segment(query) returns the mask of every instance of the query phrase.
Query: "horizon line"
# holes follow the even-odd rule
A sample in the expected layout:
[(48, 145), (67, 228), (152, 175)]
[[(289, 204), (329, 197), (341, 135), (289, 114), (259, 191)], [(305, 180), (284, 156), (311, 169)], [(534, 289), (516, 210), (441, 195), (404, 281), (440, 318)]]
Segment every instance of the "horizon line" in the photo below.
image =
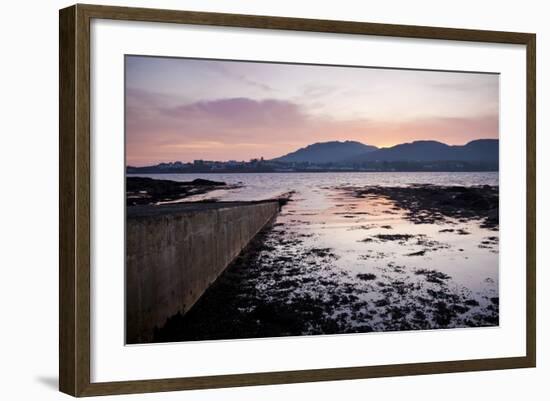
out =
[[(333, 143), (341, 143), (352, 142), (361, 144), (367, 146), (371, 146), (376, 148), (376, 150), (380, 150), (392, 148), (397, 146), (421, 142), (436, 142), (450, 147), (457, 146), (465, 146), (473, 142), (485, 140), (499, 141), (499, 138), (477, 138), (469, 141), (461, 145), (459, 144), (449, 144), (441, 141), (426, 139), (421, 139), (409, 142), (403, 142), (388, 146), (382, 146), (380, 147), (373, 145), (366, 144), (362, 142), (354, 140), (333, 140), (311, 143), (298, 148), (283, 155), (266, 159), (261, 156), (253, 157), (247, 160), (228, 159), (224, 160), (213, 160), (202, 158), (198, 158), (187, 161), (182, 160), (162, 161), (157, 161), (156, 164), (149, 164), (139, 165), (135, 164), (131, 165), (126, 163), (126, 156), (125, 159), (125, 163), (126, 167), (135, 167), (137, 168), (153, 166), (161, 164), (167, 164), (180, 162), (181, 163), (192, 163), (196, 160), (219, 162), (225, 163), (230, 161), (241, 162), (248, 162), (254, 159), (269, 161), (279, 158), (316, 144)], [(125, 157), (126, 155), (126, 148), (125, 150)]]

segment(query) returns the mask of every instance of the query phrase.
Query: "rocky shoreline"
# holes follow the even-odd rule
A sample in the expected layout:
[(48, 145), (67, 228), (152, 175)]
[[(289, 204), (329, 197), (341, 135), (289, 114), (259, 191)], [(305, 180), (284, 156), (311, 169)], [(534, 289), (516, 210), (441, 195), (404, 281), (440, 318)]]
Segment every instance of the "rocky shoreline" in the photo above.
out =
[(438, 223), (448, 223), (450, 218), (465, 221), (476, 219), (480, 220), (481, 227), (498, 230), (499, 218), (499, 187), (486, 185), (480, 186), (442, 186), (427, 184), (414, 184), (406, 187), (395, 187), (373, 186), (362, 188), (349, 187), (345, 189), (351, 192), (356, 198), (363, 198), (371, 196), (386, 198), (394, 202), (396, 207), (407, 211), (407, 218), (415, 224)]
[[(451, 245), (444, 240), (449, 237), (467, 239), (473, 236), (470, 231), (474, 224), (487, 236), (480, 244), (472, 243), (479, 251), (498, 253), (498, 237), (490, 233), (498, 230), (498, 187), (450, 187), (431, 185), (412, 185), (408, 187), (349, 187), (325, 188), (336, 201), (331, 216), (341, 224), (349, 224), (351, 233), (360, 237), (356, 241), (365, 250), (357, 256), (356, 266), (366, 265), (363, 271), (342, 269), (342, 260), (349, 258), (340, 249), (318, 245), (315, 230), (308, 231), (309, 224), (299, 219), (315, 219), (309, 210), (300, 214), (294, 200), (283, 209), (282, 218), (261, 232), (216, 281), (188, 313), (175, 315), (155, 332), (154, 342), (227, 339), (370, 332), (494, 326), (499, 324), (498, 284), (491, 277), (479, 276), (486, 290), (479, 294), (455, 283), (451, 274), (419, 262), (449, 251), (460, 258), (468, 258), (463, 249)], [(374, 209), (384, 202), (391, 208), (381, 210), (384, 216), (402, 215), (411, 225), (424, 225), (433, 227), (434, 236), (398, 230), (384, 220), (379, 220)], [(401, 252), (398, 260), (393, 250)], [(326, 222), (321, 220), (320, 227), (324, 227)]]
[(235, 185), (230, 186), (223, 182), (214, 181), (202, 179), (197, 179), (190, 181), (185, 181), (181, 182), (169, 180), (162, 180), (144, 177), (126, 177), (126, 192), (127, 206), (155, 204), (159, 202), (173, 202), (187, 198), (194, 195), (204, 194), (217, 189), (227, 189), (236, 187)]

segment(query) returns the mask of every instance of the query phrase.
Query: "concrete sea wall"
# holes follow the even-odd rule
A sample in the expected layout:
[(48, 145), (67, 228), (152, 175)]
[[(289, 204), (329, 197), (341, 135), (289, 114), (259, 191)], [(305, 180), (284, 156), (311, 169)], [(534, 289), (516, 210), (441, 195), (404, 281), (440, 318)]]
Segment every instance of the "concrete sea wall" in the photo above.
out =
[(126, 343), (142, 343), (151, 341), (155, 327), (162, 327), (168, 318), (179, 312), (184, 313), (190, 309), (199, 298), (249, 242), (278, 212), (279, 204), (276, 200), (262, 202), (229, 202), (182, 204), (165, 206), (141, 206), (131, 207), (127, 209), (126, 250)]

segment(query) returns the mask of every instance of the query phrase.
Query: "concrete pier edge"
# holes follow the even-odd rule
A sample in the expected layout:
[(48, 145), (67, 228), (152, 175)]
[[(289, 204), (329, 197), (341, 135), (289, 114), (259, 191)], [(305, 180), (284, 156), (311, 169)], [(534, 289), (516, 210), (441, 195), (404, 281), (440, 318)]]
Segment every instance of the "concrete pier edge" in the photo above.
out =
[(275, 217), (280, 208), (280, 199), (249, 202), (195, 202), (157, 206), (142, 206), (128, 207), (126, 231), (126, 340), (128, 344), (146, 343), (152, 340), (155, 327), (161, 328), (168, 318), (178, 313), (186, 313), (256, 235), (262, 229)]

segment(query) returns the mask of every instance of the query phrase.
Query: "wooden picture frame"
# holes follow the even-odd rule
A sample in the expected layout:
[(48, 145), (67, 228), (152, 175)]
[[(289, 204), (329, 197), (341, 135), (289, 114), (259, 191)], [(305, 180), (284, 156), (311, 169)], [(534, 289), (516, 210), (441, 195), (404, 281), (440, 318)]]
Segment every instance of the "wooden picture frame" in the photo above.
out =
[[(60, 190), (59, 214), (60, 218), (59, 369), (59, 387), (62, 392), (75, 396), (86, 396), (258, 385), (352, 379), (534, 367), (536, 363), (536, 352), (535, 201), (536, 197), (535, 180), (535, 67), (536, 34), (353, 22), (166, 10), (87, 5), (79, 4), (60, 10), (59, 22), (60, 34), (59, 106), (60, 140)], [(226, 375), (92, 383), (90, 378), (91, 346), (90, 323), (90, 52), (90, 22), (94, 18), (116, 20), (139, 21), (316, 32), (482, 42), (526, 45), (527, 94), (527, 117), (526, 121), (527, 143), (527, 190), (526, 295), (526, 356), (518, 357), (388, 365)]]

